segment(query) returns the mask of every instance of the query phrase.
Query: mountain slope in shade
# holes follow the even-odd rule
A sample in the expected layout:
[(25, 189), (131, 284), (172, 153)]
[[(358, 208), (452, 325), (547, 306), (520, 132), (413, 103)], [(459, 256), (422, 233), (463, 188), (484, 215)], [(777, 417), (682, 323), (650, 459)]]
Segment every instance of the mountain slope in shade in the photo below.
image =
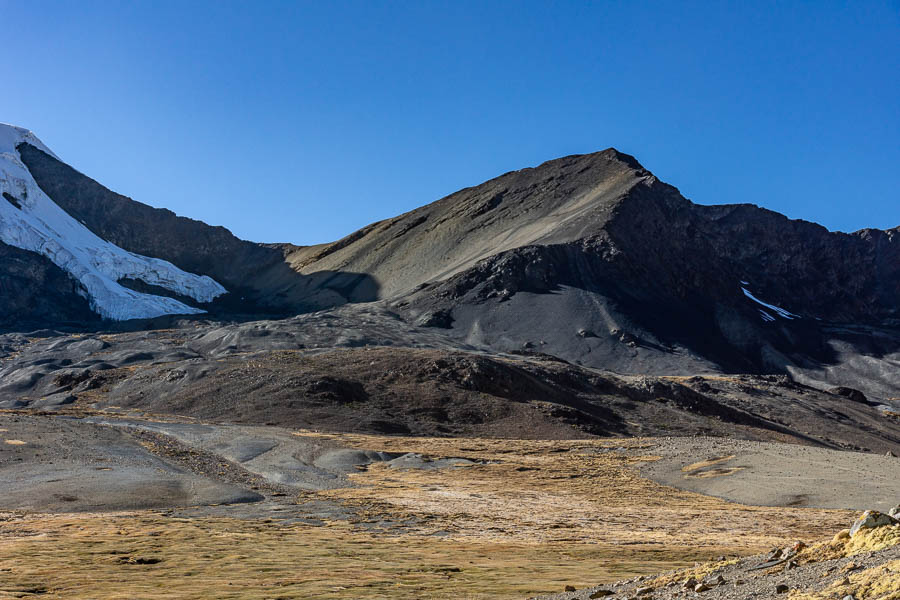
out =
[(40, 188), (21, 159), (17, 147), (26, 143), (52, 156), (50, 152), (31, 132), (12, 126), (0, 125), (0, 192), (6, 201), (0, 203), (0, 241), (8, 245), (38, 253), (46, 257), (78, 282), (78, 293), (86, 297), (92, 309), (104, 318), (119, 320), (154, 317), (166, 314), (196, 314), (204, 311), (171, 298), (138, 292), (119, 284), (120, 279), (135, 279), (202, 302), (209, 302), (226, 291), (222, 286), (209, 277), (188, 273), (165, 261), (128, 252), (97, 236), (54, 203)]

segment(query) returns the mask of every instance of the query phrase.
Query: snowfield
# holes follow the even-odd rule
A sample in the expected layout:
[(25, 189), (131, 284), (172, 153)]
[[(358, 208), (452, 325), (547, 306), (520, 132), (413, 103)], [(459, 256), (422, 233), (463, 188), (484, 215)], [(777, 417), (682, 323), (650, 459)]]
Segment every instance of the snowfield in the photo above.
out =
[(0, 199), (0, 241), (12, 246), (42, 254), (77, 280), (93, 310), (105, 318), (115, 320), (150, 318), (167, 314), (194, 314), (206, 312), (171, 298), (133, 291), (117, 283), (122, 278), (137, 279), (201, 302), (208, 302), (225, 293), (225, 288), (210, 277), (188, 273), (166, 261), (131, 253), (99, 237), (55, 204), (39, 187), (22, 161), (16, 147), (19, 143), (26, 142), (55, 157), (53, 153), (29, 130), (0, 123), (0, 192), (4, 199)]

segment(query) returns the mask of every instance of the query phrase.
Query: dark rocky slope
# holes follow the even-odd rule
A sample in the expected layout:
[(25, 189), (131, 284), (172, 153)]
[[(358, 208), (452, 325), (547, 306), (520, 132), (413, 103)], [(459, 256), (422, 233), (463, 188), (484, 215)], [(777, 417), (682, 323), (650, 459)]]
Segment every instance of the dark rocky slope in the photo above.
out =
[(785, 376), (757, 375), (694, 377), (626, 376), (574, 365), (550, 356), (528, 353), (503, 355), (471, 347), (460, 349), (460, 343), (438, 330), (415, 327), (370, 303), (279, 320), (224, 325), (196, 321), (150, 331), (63, 336), (49, 332), (0, 336), (0, 409), (67, 411), (105, 409), (188, 416), (205, 421), (278, 425), (287, 427), (352, 432), (560, 439), (596, 435), (711, 435), (812, 444), (838, 448), (900, 453), (900, 420), (851, 391), (824, 392), (800, 385)]
[(81, 295), (83, 291), (75, 280), (45, 257), (0, 242), (0, 330), (12, 328), (39, 329), (50, 323), (80, 327), (99, 323), (99, 318), (90, 308), (88, 301)]

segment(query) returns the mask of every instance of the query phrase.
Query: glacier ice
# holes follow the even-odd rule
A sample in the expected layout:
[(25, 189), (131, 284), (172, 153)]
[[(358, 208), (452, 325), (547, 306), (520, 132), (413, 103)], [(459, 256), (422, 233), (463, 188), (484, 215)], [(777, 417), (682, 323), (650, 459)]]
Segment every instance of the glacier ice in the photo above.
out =
[(118, 281), (123, 278), (137, 279), (201, 302), (208, 302), (225, 293), (225, 288), (210, 277), (188, 273), (163, 260), (131, 253), (99, 237), (53, 202), (39, 187), (22, 161), (16, 147), (24, 141), (55, 157), (51, 151), (29, 130), (0, 123), (0, 193), (10, 194), (22, 208), (0, 198), (0, 240), (9, 245), (41, 254), (66, 271), (80, 283), (92, 309), (105, 318), (115, 320), (150, 318), (167, 314), (194, 314), (206, 312), (171, 298), (138, 292), (120, 285)]

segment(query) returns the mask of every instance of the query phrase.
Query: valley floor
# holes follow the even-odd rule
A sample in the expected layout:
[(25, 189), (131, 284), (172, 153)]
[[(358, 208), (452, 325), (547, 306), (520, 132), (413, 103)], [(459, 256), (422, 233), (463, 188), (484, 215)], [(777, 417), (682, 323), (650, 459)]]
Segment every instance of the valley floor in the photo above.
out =
[[(865, 499), (820, 496), (811, 506), (750, 506), (658, 483), (654, 465), (685, 464), (684, 485), (733, 478), (737, 488), (753, 489), (760, 444), (722, 448), (722, 442), (705, 438), (617, 438), (561, 441), (428, 438), (323, 433), (96, 414), (64, 417), (6, 411), (0, 415), (0, 566), (0, 597), (96, 598), (523, 598), (685, 567), (716, 558), (745, 556), (796, 542), (828, 538), (852, 521)], [(841, 477), (841, 484), (871, 485), (870, 476), (887, 457), (820, 450)], [(59, 441), (90, 432), (103, 438), (80, 454), (64, 453)], [(900, 481), (875, 481), (883, 497), (900, 498)], [(88, 477), (88, 470), (122, 475), (119, 497), (109, 479)], [(120, 504), (114, 512), (93, 503), (104, 489)], [(158, 487), (149, 487), (141, 469), (156, 469)], [(54, 471), (47, 466), (64, 462), (66, 469)], [(163, 496), (170, 506), (152, 505)], [(141, 505), (141, 489), (151, 506)], [(782, 472), (796, 467), (786, 460)], [(785, 451), (773, 443), (767, 451)]]

